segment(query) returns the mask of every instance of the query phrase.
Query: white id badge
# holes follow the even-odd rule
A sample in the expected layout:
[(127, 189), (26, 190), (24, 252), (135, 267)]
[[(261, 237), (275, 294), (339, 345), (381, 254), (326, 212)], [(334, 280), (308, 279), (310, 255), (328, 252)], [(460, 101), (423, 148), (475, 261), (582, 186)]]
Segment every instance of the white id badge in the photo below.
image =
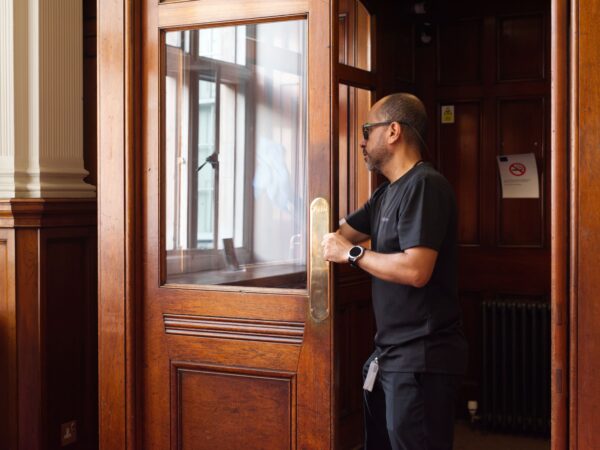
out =
[(367, 375), (364, 382), (363, 389), (372, 392), (379, 367), (378, 358), (376, 358), (370, 363)]

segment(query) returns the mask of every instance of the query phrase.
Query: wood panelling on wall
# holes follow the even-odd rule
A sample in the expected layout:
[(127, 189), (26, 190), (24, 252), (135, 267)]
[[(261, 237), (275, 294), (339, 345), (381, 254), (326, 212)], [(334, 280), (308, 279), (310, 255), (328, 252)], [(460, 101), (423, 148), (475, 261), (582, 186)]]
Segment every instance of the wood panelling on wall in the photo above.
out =
[(378, 82), (378, 98), (397, 91), (415, 91), (416, 47), (417, 30), (414, 21), (403, 12), (400, 2), (390, 2), (384, 1), (377, 4), (376, 16), (377, 64), (376, 70)]
[[(10, 449), (30, 448), (43, 449), (61, 449), (61, 425), (76, 420), (77, 440), (68, 447), (75, 449), (93, 449), (98, 447), (97, 355), (96, 268), (96, 200), (52, 201), (38, 200), (1, 200), (0, 205), (0, 361), (7, 363), (0, 364), (0, 447)], [(83, 138), (85, 167), (91, 173), (85, 181), (96, 185), (96, 0), (84, 0), (82, 17), (84, 62), (83, 73)]]
[(543, 14), (499, 18), (498, 29), (498, 81), (514, 81), (531, 79), (538, 80), (545, 78), (548, 72), (545, 67), (546, 57), (546, 20)]
[(17, 396), (16, 371), (17, 357), (16, 322), (16, 305), (14, 281), (15, 277), (14, 256), (14, 230), (0, 228), (0, 361), (6, 361), (0, 365), (0, 442), (5, 443), (8, 448), (15, 448), (17, 436), (16, 408)]
[[(548, 63), (550, 3), (533, 0), (477, 3), (467, 0), (446, 6), (434, 1), (426, 19), (432, 23), (432, 43), (418, 41), (416, 47), (416, 92), (425, 102), (430, 118), (428, 142), (434, 150), (434, 158), (439, 169), (454, 186), (459, 209), (460, 264), (459, 269), (460, 293), (466, 332), (470, 345), (470, 367), (463, 399), (479, 399), (481, 360), (481, 330), (479, 326), (481, 302), (485, 299), (513, 295), (520, 295), (547, 300), (550, 292), (549, 207), (549, 150), (550, 88)], [(497, 155), (533, 153), (536, 159), (540, 183), (540, 199), (503, 199), (496, 159)], [(442, 123), (441, 106), (454, 106), (454, 119), (452, 123)], [(413, 16), (416, 26), (425, 19)]]
[[(498, 154), (507, 155), (523, 153), (533, 153), (536, 158), (540, 180), (540, 185), (545, 187), (547, 132), (546, 128), (547, 116), (547, 106), (544, 97), (534, 98), (498, 99)], [(540, 188), (540, 199), (501, 199), (498, 208), (498, 236), (497, 241), (499, 246), (523, 246), (544, 247), (544, 241), (547, 219), (544, 206), (548, 191)], [(500, 189), (497, 197), (500, 198)]]
[(7, 402), (0, 403), (0, 417), (8, 418), (10, 448), (61, 449), (61, 425), (76, 420), (77, 440), (69, 446), (74, 449), (97, 449), (97, 369), (95, 200), (0, 200), (0, 256), (4, 256), (0, 269), (3, 286), (9, 286), (8, 295), (0, 296), (0, 323), (7, 339), (2, 339), (3, 351), (9, 354), (8, 367), (0, 372), (9, 389)]
[(49, 444), (48, 448), (54, 448), (61, 425), (72, 420), (77, 420), (78, 443), (71, 445), (75, 448), (88, 449), (97, 448), (97, 366), (96, 259), (95, 228), (43, 229), (40, 236), (43, 273), (40, 286), (42, 297), (46, 299), (42, 321), (44, 328), (45, 399), (46, 407), (46, 440)]
[(45, 406), (43, 402), (42, 389), (44, 365), (42, 351), (42, 346), (45, 339), (41, 317), (47, 304), (40, 302), (39, 281), (40, 262), (38, 258), (38, 229), (26, 228), (15, 232), (15, 271), (16, 279), (10, 281), (16, 284), (16, 296), (17, 310), (15, 319), (17, 332), (17, 380), (18, 404), (16, 413), (18, 418), (18, 448), (44, 448), (47, 429), (44, 423)]
[(442, 84), (456, 84), (477, 83), (481, 82), (482, 64), (482, 54), (481, 50), (482, 36), (482, 21), (478, 19), (471, 19), (467, 20), (459, 20), (440, 24), (438, 30), (437, 51), (438, 62), (437, 66), (438, 82)]
[[(444, 168), (444, 174), (456, 189), (456, 193), (459, 216), (459, 241), (465, 245), (480, 245), (480, 190), (481, 137), (482, 131), (481, 118), (482, 110), (480, 101), (452, 102), (455, 113), (455, 124), (442, 124), (437, 119), (438, 127), (439, 145), (445, 149), (439, 153), (440, 163)], [(446, 103), (442, 101), (438, 105), (438, 111)]]
[[(478, 399), (480, 395), (480, 382), (482, 374), (481, 364), (473, 364), (473, 355), (479, 355), (482, 351), (482, 328), (481, 313), (478, 307), (473, 307), (479, 305), (482, 301), (480, 292), (462, 291), (460, 297), (460, 304), (463, 316), (463, 328), (465, 336), (469, 344), (469, 353), (470, 361), (468, 374), (463, 383), (462, 400), (467, 399)], [(465, 413), (459, 410), (458, 414)]]

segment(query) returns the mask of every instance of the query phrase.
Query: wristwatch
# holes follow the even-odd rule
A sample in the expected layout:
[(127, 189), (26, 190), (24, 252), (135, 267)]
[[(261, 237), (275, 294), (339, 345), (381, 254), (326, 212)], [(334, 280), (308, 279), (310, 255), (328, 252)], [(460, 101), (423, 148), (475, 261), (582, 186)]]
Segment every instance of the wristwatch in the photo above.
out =
[(355, 268), (358, 267), (356, 263), (363, 256), (365, 252), (365, 248), (359, 245), (356, 245), (351, 248), (348, 253), (348, 261), (350, 265), (350, 266)]

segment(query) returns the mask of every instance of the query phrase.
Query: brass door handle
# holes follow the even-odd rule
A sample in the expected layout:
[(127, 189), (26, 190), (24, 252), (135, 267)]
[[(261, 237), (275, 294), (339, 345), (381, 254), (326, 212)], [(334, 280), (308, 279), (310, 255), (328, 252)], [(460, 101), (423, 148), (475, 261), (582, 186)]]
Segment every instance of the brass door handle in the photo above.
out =
[(330, 206), (326, 199), (320, 197), (313, 200), (310, 206), (310, 252), (309, 277), (309, 303), (311, 316), (314, 321), (319, 322), (325, 320), (329, 316), (330, 310), (329, 304), (330, 292), (329, 280), (330, 278), (330, 263), (324, 259), (321, 244), (324, 235), (330, 232)]

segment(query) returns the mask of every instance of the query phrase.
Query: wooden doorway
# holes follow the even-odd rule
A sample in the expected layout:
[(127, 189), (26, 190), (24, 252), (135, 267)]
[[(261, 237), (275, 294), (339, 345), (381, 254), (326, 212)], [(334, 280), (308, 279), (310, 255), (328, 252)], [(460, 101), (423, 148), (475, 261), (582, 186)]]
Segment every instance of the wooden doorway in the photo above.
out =
[[(100, 124), (99, 137), (100, 163), (100, 339), (101, 443), (106, 448), (139, 448), (145, 440), (143, 427), (139, 426), (145, 411), (139, 406), (148, 393), (143, 390), (150, 385), (138, 369), (165, 343), (142, 344), (148, 336), (143, 327), (144, 318), (163, 320), (163, 327), (181, 331), (165, 339), (184, 341), (190, 327), (189, 316), (183, 309), (174, 314), (159, 311), (153, 302), (141, 308), (149, 293), (144, 286), (148, 279), (153, 279), (151, 288), (168, 294), (166, 300), (170, 307), (182, 308), (199, 290), (165, 286), (168, 274), (160, 269), (167, 248), (161, 240), (159, 215), (162, 193), (158, 190), (162, 168), (158, 152), (149, 158), (143, 153), (146, 145), (161, 146), (158, 132), (143, 124), (141, 117), (160, 125), (160, 114), (153, 104), (145, 111), (139, 105), (151, 89), (154, 96), (159, 96), (166, 56), (159, 51), (166, 37), (158, 32), (158, 28), (180, 31), (192, 28), (189, 24), (213, 23), (220, 18), (230, 25), (256, 22), (268, 17), (268, 21), (294, 20), (319, 15), (322, 19), (319, 30), (327, 37), (332, 28), (329, 19), (337, 16), (336, 4), (317, 6), (317, 2), (262, 2), (269, 11), (262, 14), (238, 1), (226, 18), (215, 8), (206, 19), (192, 19), (197, 2), (147, 2), (115, 0), (99, 6)], [(555, 286), (553, 306), (563, 320), (556, 322), (553, 385), (554, 449), (563, 448), (566, 441), (566, 319), (564, 285)], [(239, 306), (239, 296), (258, 302), (269, 296), (273, 310), (280, 292), (263, 291), (259, 286), (258, 290), (242, 288), (243, 293), (231, 291), (231, 300), (220, 303), (211, 289), (200, 295), (216, 308), (203, 314), (209, 317), (228, 317), (227, 312)], [(331, 404), (331, 385), (321, 393), (305, 391), (311, 405), (324, 405), (325, 417), (304, 423), (321, 439), (332, 441), (333, 416)], [(335, 75), (323, 88), (331, 102), (332, 80), (372, 90), (373, 80), (379, 83), (387, 74), (368, 75), (359, 70), (347, 69), (347, 75)], [(566, 34), (566, 5), (554, 3), (552, 26), (565, 39), (552, 45), (553, 65), (565, 58)], [(254, 380), (293, 385), (291, 372), (282, 366), (276, 374), (249, 367), (243, 375)], [(318, 117), (330, 126), (315, 156), (330, 158), (327, 168), (337, 160), (331, 156), (333, 121), (328, 112), (322, 111)], [(214, 365), (223, 365), (224, 357), (218, 355), (202, 367), (181, 365), (176, 368), (184, 378), (195, 370), (208, 378), (215, 374)], [(337, 212), (340, 205), (332, 194), (330, 174), (313, 180)], [(331, 360), (333, 353), (332, 325), (326, 319), (323, 325), (320, 343), (330, 342), (323, 350)], [(557, 170), (565, 170), (566, 147), (560, 136), (552, 143), (557, 152), (555, 162)], [(558, 249), (552, 249), (555, 258), (553, 281), (566, 275), (565, 260)], [(308, 300), (309, 289), (287, 292), (283, 297), (299, 304)], [(299, 308), (284, 317), (268, 316), (275, 322), (302, 322)], [(566, 93), (565, 79), (553, 92), (553, 107), (558, 108)], [(323, 52), (319, 72), (331, 73), (332, 58)], [(567, 125), (564, 105), (553, 116), (562, 130)], [(560, 209), (567, 197), (564, 187), (553, 198), (553, 205)], [(189, 383), (178, 376), (167, 379), (164, 371), (158, 378), (164, 382)], [(217, 382), (227, 383), (231, 372), (221, 368)], [(319, 328), (304, 322), (304, 337)], [(264, 320), (266, 308), (254, 302), (255, 310)], [(158, 9), (174, 11), (161, 18), (159, 14), (149, 19)], [(566, 230), (560, 227), (553, 231), (553, 236), (566, 235)], [(302, 366), (302, 350), (297, 351), (298, 368)], [(555, 72), (559, 78), (567, 68), (564, 64)], [(307, 362), (305, 374), (316, 376), (308, 367), (312, 364)], [(329, 365), (328, 383), (335, 382)], [(240, 322), (229, 322), (230, 329), (241, 326)], [(553, 217), (560, 217), (561, 211), (553, 209)], [(294, 390), (289, 387), (282, 399)], [(297, 383), (298, 400), (302, 388)], [(298, 407), (308, 407), (300, 399)], [(139, 86), (140, 78), (144, 80), (142, 91)], [(556, 181), (567, 175), (558, 173)], [(157, 419), (158, 425), (164, 426), (162, 419)]]

